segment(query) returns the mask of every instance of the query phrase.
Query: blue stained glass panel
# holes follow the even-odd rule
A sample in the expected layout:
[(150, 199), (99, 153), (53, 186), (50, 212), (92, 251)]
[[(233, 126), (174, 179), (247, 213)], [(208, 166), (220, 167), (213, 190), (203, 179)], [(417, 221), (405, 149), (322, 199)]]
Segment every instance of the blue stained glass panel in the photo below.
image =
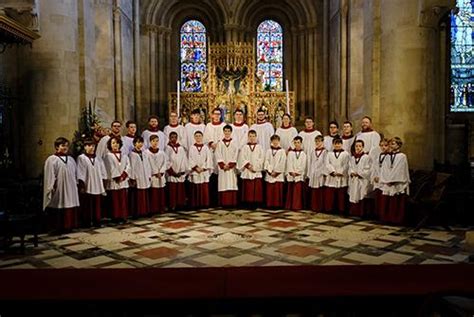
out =
[(258, 26), (257, 33), (257, 74), (263, 82), (263, 89), (267, 91), (283, 91), (283, 31), (281, 25), (275, 21), (271, 20), (265, 20)]
[(207, 71), (207, 39), (205, 26), (200, 22), (196, 20), (189, 20), (181, 26), (180, 35), (180, 55), (181, 67), (180, 71), (181, 91), (186, 92), (198, 92), (202, 91), (202, 85), (201, 80)]
[(450, 99), (450, 110), (453, 112), (474, 112), (474, 45), (473, 41), (474, 19), (474, 0), (457, 0), (457, 6), (460, 10), (455, 14), (451, 13), (451, 76)]

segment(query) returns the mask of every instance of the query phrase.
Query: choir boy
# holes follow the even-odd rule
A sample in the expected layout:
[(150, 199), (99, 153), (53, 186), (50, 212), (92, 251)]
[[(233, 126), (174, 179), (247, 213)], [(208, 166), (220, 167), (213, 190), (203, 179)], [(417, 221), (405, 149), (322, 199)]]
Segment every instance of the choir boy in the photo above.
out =
[(280, 138), (277, 134), (270, 137), (271, 147), (266, 151), (264, 165), (264, 169), (266, 172), (265, 178), (266, 184), (266, 204), (268, 208), (278, 209), (283, 207), (283, 195), (284, 175), (286, 164), (286, 152), (280, 146)]
[(257, 132), (257, 136), (258, 142), (262, 147), (265, 152), (270, 149), (270, 139), (274, 134), (274, 128), (272, 124), (266, 120), (266, 115), (264, 109), (258, 109), (256, 114), (257, 118), (257, 122), (250, 127)]
[(382, 221), (397, 224), (402, 224), (405, 218), (405, 213), (407, 198), (409, 194), (409, 188), (410, 180), (408, 163), (406, 155), (400, 151), (403, 143), (399, 137), (395, 137), (389, 142), (390, 153), (387, 158), (383, 161), (379, 177), (380, 187), (382, 191), (382, 195), (387, 201), (388, 208), (380, 215)]
[(122, 153), (123, 155), (128, 156), (131, 151), (132, 151), (134, 147), (133, 142), (134, 138), (136, 137), (137, 127), (136, 123), (133, 121), (127, 121), (125, 125), (127, 129), (127, 133), (126, 135), (122, 137), (123, 144), (122, 149)]
[(296, 128), (291, 125), (291, 118), (289, 114), (285, 114), (282, 119), (282, 123), (281, 127), (277, 128), (275, 134), (279, 136), (281, 141), (280, 144), (282, 148), (286, 151), (290, 150), (295, 137), (298, 135), (298, 130), (297, 132)]
[(69, 141), (63, 137), (59, 137), (54, 141), (55, 153), (46, 159), (44, 169), (43, 210), (46, 210), (49, 214), (51, 230), (61, 233), (65, 231), (69, 231), (77, 226), (77, 209), (79, 206), (79, 199), (76, 180), (76, 163), (72, 157), (68, 155), (69, 147)]
[(303, 149), (305, 152), (308, 157), (314, 150), (315, 146), (314, 140), (317, 135), (322, 135), (320, 131), (316, 130), (314, 126), (314, 121), (312, 117), (306, 117), (305, 120), (305, 129), (301, 131), (300, 130), (299, 136), (301, 136), (303, 140)]
[(373, 150), (369, 155), (371, 158), (372, 165), (371, 172), (371, 189), (372, 191), (371, 196), (373, 196), (375, 200), (374, 207), (374, 216), (378, 219), (380, 219), (381, 215), (387, 208), (387, 202), (386, 198), (382, 194), (380, 183), (380, 171), (383, 163), (389, 154), (389, 140), (381, 135), (381, 140), (379, 144), (379, 148)]
[(317, 135), (315, 138), (315, 148), (310, 154), (308, 161), (308, 179), (309, 177), (308, 185), (310, 189), (310, 201), (311, 199), (310, 207), (312, 211), (318, 212), (322, 212), (326, 211), (324, 204), (325, 182), (327, 171), (327, 159), (328, 151), (324, 147), (324, 140), (322, 135)]
[(188, 150), (195, 142), (194, 137), (194, 132), (199, 131), (203, 132), (205, 129), (206, 125), (200, 121), (202, 120), (201, 115), (199, 109), (194, 109), (191, 113), (190, 118), (190, 122), (189, 122), (185, 125), (185, 129), (186, 141), (185, 146)]
[(213, 160), (212, 153), (208, 147), (208, 146), (203, 143), (203, 133), (199, 131), (194, 132), (195, 144), (189, 148), (188, 157), (188, 170), (190, 171), (188, 178), (191, 184), (189, 198), (190, 202), (189, 204), (192, 209), (203, 208), (208, 208), (210, 204), (209, 185), (210, 176), (213, 170)]
[(164, 213), (166, 206), (166, 197), (165, 193), (166, 181), (166, 172), (168, 164), (168, 158), (164, 151), (159, 151), (159, 137), (156, 135), (150, 135), (150, 146), (144, 153), (146, 158), (148, 159), (151, 171), (151, 187), (149, 193), (149, 209), (151, 214)]
[(172, 132), (176, 132), (178, 135), (178, 143), (180, 144), (187, 149), (187, 140), (185, 127), (183, 125), (179, 124), (179, 120), (178, 116), (176, 112), (171, 112), (169, 115), (169, 124), (165, 126), (163, 131), (166, 137), (167, 136)]
[(168, 140), (168, 136), (163, 133), (163, 132), (159, 130), (159, 117), (155, 115), (153, 115), (148, 118), (148, 129), (144, 130), (141, 135), (144, 140), (144, 144), (145, 148), (149, 148), (150, 144), (149, 145), (150, 136), (153, 135), (158, 135), (159, 139), (159, 149), (163, 151), (164, 151)]
[(105, 167), (103, 160), (95, 155), (95, 141), (92, 139), (84, 139), (84, 153), (78, 156), (77, 161), (77, 177), (80, 191), (80, 204), (81, 222), (83, 226), (99, 225), (102, 218), (102, 199), (106, 194), (104, 185), (107, 178)]
[(364, 153), (364, 142), (361, 140), (356, 140), (354, 147), (355, 151), (353, 155), (351, 156), (349, 164), (349, 182), (348, 186), (349, 204), (350, 202), (349, 211), (350, 215), (360, 217), (367, 216), (367, 199), (366, 198), (369, 192), (371, 171), (371, 160), (369, 156)]
[(169, 136), (169, 142), (166, 148), (166, 151), (168, 159), (167, 180), (167, 184), (169, 195), (169, 209), (173, 211), (181, 209), (186, 206), (186, 196), (185, 185), (186, 173), (188, 169), (188, 163), (186, 151), (184, 149), (178, 142), (178, 136), (176, 132), (171, 132)]
[(130, 167), (130, 173), (129, 178), (131, 186), (131, 193), (130, 197), (131, 201), (131, 212), (137, 217), (145, 216), (150, 213), (148, 197), (149, 189), (151, 186), (151, 175), (152, 175), (150, 163), (143, 151), (143, 147), (144, 141), (142, 137), (138, 136), (133, 140), (134, 149), (129, 153)]
[(294, 149), (289, 151), (288, 153), (286, 165), (286, 177), (288, 184), (286, 203), (285, 208), (291, 210), (302, 210), (304, 205), (305, 185), (307, 159), (306, 155), (302, 149), (302, 138), (299, 136), (295, 136), (293, 140)]
[(352, 124), (350, 121), (345, 121), (343, 124), (343, 132), (341, 136), (341, 137), (343, 141), (343, 149), (349, 153), (353, 153), (352, 149), (355, 137), (353, 133), (353, 129)]
[(107, 181), (106, 185), (107, 195), (109, 199), (110, 215), (113, 220), (124, 222), (129, 215), (128, 196), (130, 165), (128, 156), (122, 155), (121, 148), (123, 144), (121, 138), (116, 136), (114, 136), (109, 139), (107, 146), (109, 150), (104, 159), (107, 175)]
[(237, 198), (238, 190), (236, 166), (238, 157), (238, 146), (231, 137), (232, 135), (232, 128), (230, 125), (226, 125), (223, 129), (224, 137), (217, 145), (215, 153), (215, 157), (218, 167), (218, 181), (219, 203), (222, 207), (237, 207)]
[(236, 143), (238, 146), (239, 150), (247, 144), (247, 134), (249, 130), (249, 126), (245, 123), (244, 118), (244, 114), (242, 110), (241, 109), (237, 109), (234, 113), (234, 123), (231, 125), (233, 129), (232, 132), (232, 139), (237, 142)]
[(225, 122), (221, 121), (221, 111), (219, 108), (215, 108), (212, 112), (211, 118), (211, 122), (206, 125), (204, 132), (204, 143), (206, 143), (213, 152), (214, 152), (217, 147), (218, 142), (223, 139), (224, 135), (223, 129), (226, 124)]
[(327, 175), (325, 183), (326, 188), (325, 193), (325, 199), (324, 204), (326, 211), (337, 211), (342, 214), (345, 210), (345, 206), (348, 181), (348, 173), (350, 154), (342, 149), (342, 139), (333, 139), (333, 151), (328, 152), (327, 159)]
[(325, 136), (324, 137), (324, 146), (330, 153), (333, 149), (333, 140), (336, 138), (340, 138), (339, 133), (339, 126), (337, 122), (336, 121), (332, 121), (330, 122), (329, 123), (329, 134)]
[(238, 165), (238, 169), (240, 172), (240, 176), (242, 180), (241, 201), (250, 208), (255, 208), (263, 202), (263, 185), (262, 174), (265, 154), (261, 145), (257, 143), (257, 132), (251, 129), (248, 133), (248, 142), (241, 150), (239, 154)]

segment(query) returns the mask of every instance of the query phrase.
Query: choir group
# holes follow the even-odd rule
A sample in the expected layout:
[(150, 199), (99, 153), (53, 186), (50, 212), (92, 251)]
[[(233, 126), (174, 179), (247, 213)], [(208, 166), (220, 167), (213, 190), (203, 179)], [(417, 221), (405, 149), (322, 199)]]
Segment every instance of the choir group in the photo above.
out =
[(292, 210), (310, 209), (316, 212), (338, 213), (361, 217), (368, 217), (389, 223), (403, 224), (410, 181), (407, 158), (401, 151), (402, 141), (397, 137), (388, 140), (372, 129), (371, 119), (365, 116), (361, 122), (361, 131), (354, 136), (351, 122), (345, 121), (340, 134), (338, 122), (330, 122), (328, 135), (324, 136), (315, 128), (313, 118), (305, 118), (305, 129), (299, 132), (291, 124), (290, 115), (284, 115), (281, 127), (275, 130), (262, 110), (257, 110), (257, 122), (250, 127), (245, 123), (242, 111), (236, 110), (233, 124), (222, 123), (220, 109), (215, 109), (211, 115), (211, 123), (203, 124), (199, 111), (192, 112), (190, 122), (184, 126), (179, 124), (177, 114), (171, 112), (168, 125), (160, 132), (157, 117), (152, 115), (148, 121), (149, 126), (139, 137), (135, 121), (126, 122), (127, 135), (121, 137), (121, 121), (113, 121), (110, 132), (84, 141), (84, 152), (75, 160), (68, 154), (69, 141), (61, 136), (55, 142), (55, 153), (46, 159), (44, 171), (44, 209), (48, 211), (52, 229), (62, 231), (81, 226), (99, 225), (106, 218), (121, 222), (130, 217), (139, 217), (185, 209), (193, 210), (215, 206), (249, 208), (265, 207), (271, 209), (284, 208)]

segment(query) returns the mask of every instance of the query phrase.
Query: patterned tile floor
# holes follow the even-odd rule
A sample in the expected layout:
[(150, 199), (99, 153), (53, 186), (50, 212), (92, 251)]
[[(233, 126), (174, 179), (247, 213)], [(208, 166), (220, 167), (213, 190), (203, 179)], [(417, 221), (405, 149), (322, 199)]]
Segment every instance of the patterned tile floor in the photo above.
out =
[(168, 214), (137, 220), (121, 225), (79, 230), (62, 236), (41, 235), (39, 247), (35, 248), (28, 242), (25, 254), (13, 253), (0, 253), (0, 269), (26, 268), (106, 268), (255, 266), (310, 265), (404, 264), (434, 264), (467, 262), (473, 251), (466, 248), (464, 244), (465, 228), (455, 228), (450, 232), (435, 228), (425, 229), (415, 232), (408, 228), (383, 225), (374, 222), (323, 214), (316, 214), (308, 211), (232, 210), (209, 209), (199, 211)]

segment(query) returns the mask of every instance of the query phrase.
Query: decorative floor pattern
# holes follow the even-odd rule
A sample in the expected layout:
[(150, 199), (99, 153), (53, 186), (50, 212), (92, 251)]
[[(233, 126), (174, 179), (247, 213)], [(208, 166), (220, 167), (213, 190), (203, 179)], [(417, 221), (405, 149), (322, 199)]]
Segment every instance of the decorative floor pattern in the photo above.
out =
[(470, 254), (464, 244), (465, 228), (453, 228), (452, 232), (434, 228), (413, 232), (412, 229), (383, 225), (374, 222), (315, 213), (307, 211), (231, 210), (210, 209), (206, 210), (168, 214), (137, 220), (121, 225), (79, 230), (62, 236), (41, 235), (37, 249), (28, 243), (24, 254), (0, 253), (0, 269), (35, 268), (132, 268), (155, 267), (215, 267), (238, 266), (329, 265), (388, 264), (434, 264), (467, 262)]

